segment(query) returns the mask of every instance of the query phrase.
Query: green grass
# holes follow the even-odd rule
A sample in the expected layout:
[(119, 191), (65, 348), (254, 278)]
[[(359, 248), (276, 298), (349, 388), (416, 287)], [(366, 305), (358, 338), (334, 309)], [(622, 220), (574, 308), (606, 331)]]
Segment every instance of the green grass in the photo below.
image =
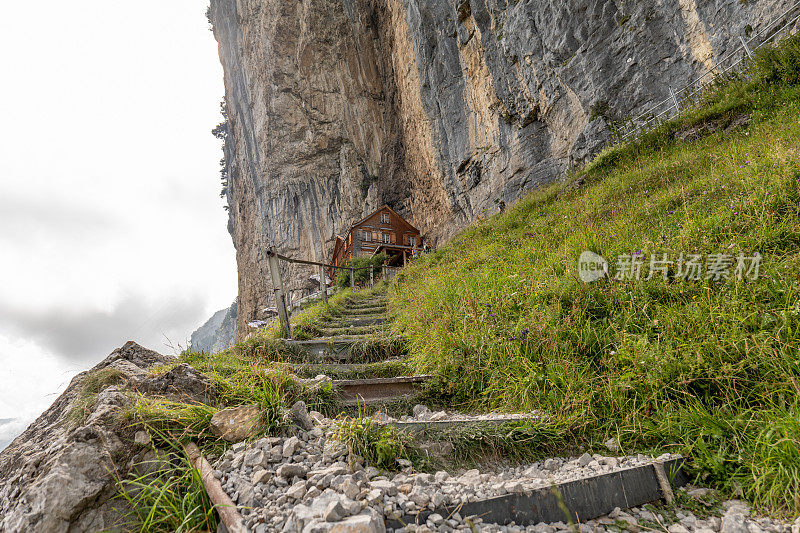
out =
[(366, 464), (389, 470), (397, 470), (399, 459), (412, 460), (416, 459), (412, 445), (412, 437), (396, 430), (390, 426), (381, 426), (373, 423), (370, 418), (362, 416), (361, 412), (355, 417), (345, 417), (340, 419), (335, 438), (347, 445), (351, 453), (364, 458)]
[[(342, 266), (348, 268), (354, 268), (354, 283), (359, 286), (368, 284), (370, 277), (370, 272), (369, 267), (374, 267), (374, 282), (381, 274), (381, 266), (390, 258), (385, 252), (371, 256), (353, 257), (345, 261)], [(338, 270), (335, 284), (339, 287), (343, 289), (350, 287), (350, 270)]]
[(217, 530), (217, 520), (211, 503), (204, 488), (198, 471), (193, 469), (187, 456), (173, 442), (173, 447), (165, 450), (153, 450), (156, 454), (155, 458), (142, 462), (134, 467), (126, 478), (117, 480), (117, 499), (125, 502), (127, 510), (123, 515), (123, 526), (126, 531), (185, 533)]
[(476, 467), (491, 462), (513, 462), (532, 461), (565, 453), (578, 451), (571, 441), (567, 426), (557, 421), (548, 420), (539, 422), (530, 421), (516, 422), (508, 422), (501, 424), (479, 423), (434, 430), (424, 430), (415, 436), (415, 444), (434, 442), (450, 444), (452, 450), (445, 464), (436, 466)]
[[(705, 481), (775, 512), (800, 513), (800, 384), (800, 147), (800, 38), (793, 37), (775, 50), (760, 50), (746, 77), (726, 80), (704, 96), (695, 109), (631, 143), (608, 149), (565, 185), (555, 185), (527, 197), (501, 215), (468, 228), (447, 245), (411, 264), (389, 291), (395, 330), (408, 337), (413, 370), (437, 375), (442, 400), (465, 409), (540, 410), (568, 423), (575, 443), (600, 450), (604, 440), (615, 436), (626, 451), (674, 451), (689, 454), (692, 472)], [(584, 249), (606, 256), (612, 269), (619, 254), (697, 253), (762, 254), (761, 275), (756, 281), (602, 280), (588, 285), (578, 280), (577, 259)], [(742, 114), (750, 117), (749, 125), (725, 131)], [(700, 133), (686, 142), (675, 140), (694, 127)]]
[(112, 367), (106, 367), (86, 375), (80, 385), (78, 391), (76, 398), (73, 402), (67, 415), (67, 419), (71, 425), (78, 425), (84, 418), (87, 414), (91, 413), (97, 398), (97, 394), (105, 388), (111, 385), (119, 383), (126, 378), (126, 374), (122, 371)]

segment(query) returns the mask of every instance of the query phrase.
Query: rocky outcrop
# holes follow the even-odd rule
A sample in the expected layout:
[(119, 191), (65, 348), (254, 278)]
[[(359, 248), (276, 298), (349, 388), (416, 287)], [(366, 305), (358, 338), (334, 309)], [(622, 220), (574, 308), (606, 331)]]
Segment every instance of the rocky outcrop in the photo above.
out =
[[(790, 4), (789, 0), (643, 0), (423, 0), (212, 0), (209, 12), (225, 75), (227, 121), (219, 131), (225, 139), (225, 167), (230, 231), (235, 245), (239, 272), (239, 333), (246, 333), (246, 322), (260, 318), (260, 310), (273, 304), (264, 252), (271, 246), (288, 255), (306, 259), (325, 259), (336, 233), (345, 233), (350, 224), (385, 202), (413, 223), (435, 244), (483, 214), (496, 210), (495, 201), (511, 202), (528, 191), (561, 176), (571, 165), (585, 161), (610, 141), (610, 124), (669, 94), (669, 86), (678, 86), (713, 67), (716, 60)], [(309, 269), (290, 266), (285, 273), (292, 296), (305, 289)]]
[(125, 391), (148, 383), (148, 369), (154, 366), (169, 363), (175, 360), (144, 348), (130, 341), (92, 369), (75, 377), (66, 390), (31, 426), (0, 453), (0, 531), (9, 532), (35, 531), (58, 532), (100, 531), (114, 528), (124, 507), (123, 500), (111, 498), (116, 494), (114, 475), (123, 475), (132, 458), (141, 450), (134, 446), (134, 430), (118, 418), (119, 410), (129, 402)]
[(190, 336), (190, 350), (194, 353), (215, 353), (226, 349), (232, 346), (235, 341), (236, 337), (237, 301), (235, 301), (229, 308), (218, 311), (206, 322), (194, 332)]

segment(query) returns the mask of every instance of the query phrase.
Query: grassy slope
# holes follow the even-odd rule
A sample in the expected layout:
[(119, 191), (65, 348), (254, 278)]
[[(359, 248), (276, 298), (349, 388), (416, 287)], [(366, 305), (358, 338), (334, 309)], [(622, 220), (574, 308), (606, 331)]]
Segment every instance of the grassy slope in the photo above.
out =
[[(762, 52), (751, 71), (751, 81), (732, 80), (717, 88), (698, 109), (631, 144), (607, 151), (583, 171), (582, 187), (556, 185), (526, 198), (505, 213), (466, 230), (445, 247), (410, 266), (392, 292), (392, 308), (400, 315), (396, 325), (410, 340), (414, 368), (439, 376), (443, 398), (470, 408), (541, 409), (570, 424), (575, 443), (596, 447), (611, 436), (620, 440), (625, 450), (664, 449), (690, 454), (695, 472), (708, 481), (770, 509), (800, 512), (800, 413), (799, 405), (800, 251), (800, 46), (795, 38), (778, 51)], [(613, 264), (618, 254), (689, 253), (762, 254), (761, 277), (756, 281), (602, 281), (587, 285), (577, 279), (577, 260), (583, 249), (601, 253)], [(703, 124), (727, 125), (744, 112), (752, 118), (749, 126), (678, 144), (672, 140), (675, 132)]]

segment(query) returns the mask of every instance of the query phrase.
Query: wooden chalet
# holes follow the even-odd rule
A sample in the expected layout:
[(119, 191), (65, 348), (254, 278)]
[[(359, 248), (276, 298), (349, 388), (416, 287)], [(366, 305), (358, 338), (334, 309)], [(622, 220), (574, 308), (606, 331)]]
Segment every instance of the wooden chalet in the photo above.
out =
[[(340, 266), (351, 257), (374, 255), (383, 252), (390, 256), (389, 265), (404, 265), (408, 258), (416, 257), (421, 251), (423, 246), (421, 234), (418, 230), (388, 206), (384, 205), (373, 213), (352, 225), (346, 237), (337, 235), (331, 260), (331, 265)], [(335, 269), (329, 269), (328, 275), (333, 279), (337, 278)]]

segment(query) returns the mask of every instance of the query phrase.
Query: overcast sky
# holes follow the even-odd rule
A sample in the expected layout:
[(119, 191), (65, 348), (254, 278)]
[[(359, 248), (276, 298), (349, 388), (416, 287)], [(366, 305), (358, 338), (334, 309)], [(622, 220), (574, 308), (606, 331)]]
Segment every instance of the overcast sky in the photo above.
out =
[(174, 353), (169, 346), (184, 346), (190, 334), (216, 310), (229, 306), (237, 293), (234, 251), (226, 227), (218, 170), (222, 150), (210, 131), (220, 121), (219, 104), (223, 94), (222, 75), (215, 42), (205, 17), (207, 0), (148, 0), (124, 3), (105, 0), (7, 2), (0, 18), (0, 217), (0, 449), (51, 403), (77, 372), (87, 369), (130, 339), (163, 353)]

